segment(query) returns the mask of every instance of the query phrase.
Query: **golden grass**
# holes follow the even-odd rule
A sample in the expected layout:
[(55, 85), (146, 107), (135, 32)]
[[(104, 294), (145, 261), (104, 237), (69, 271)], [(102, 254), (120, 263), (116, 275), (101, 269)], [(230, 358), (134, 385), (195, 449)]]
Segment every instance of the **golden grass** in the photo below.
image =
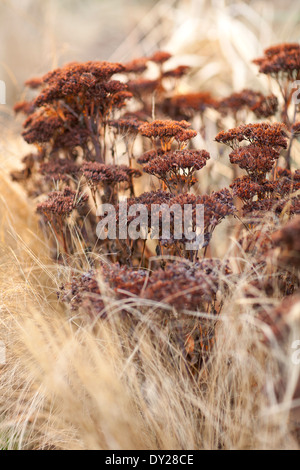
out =
[[(7, 180), (1, 179), (1, 213), (4, 220), (2, 232), (9, 235), (1, 245), (0, 283), (1, 287), (0, 320), (0, 338), (7, 346), (7, 363), (0, 371), (0, 446), (9, 449), (186, 449), (286, 449), (299, 448), (292, 431), (291, 411), (293, 407), (292, 397), (300, 370), (291, 364), (290, 337), (282, 347), (275, 342), (271, 348), (261, 342), (261, 329), (269, 336), (271, 332), (257, 322), (251, 303), (244, 298), (243, 289), (247, 280), (245, 274), (230, 295), (224, 307), (217, 333), (217, 344), (199, 380), (194, 382), (187, 374), (180, 360), (181, 352), (170, 345), (168, 333), (157, 329), (151, 322), (151, 305), (147, 316), (140, 317), (138, 302), (132, 312), (141, 319), (134, 328), (116, 314), (111, 322), (96, 321), (92, 324), (74, 316), (55, 299), (55, 292), (69, 274), (67, 269), (47, 259), (44, 244), (38, 241), (38, 235), (30, 237), (37, 227), (33, 211)], [(279, 365), (281, 376), (287, 377), (288, 387), (283, 404), (277, 404), (274, 391), (279, 375)], [(300, 338), (299, 320), (300, 305), (291, 318), (294, 336)], [(120, 306), (111, 298), (111, 310), (117, 311)]]
[[(56, 292), (69, 277), (69, 270), (50, 259), (47, 246), (39, 229), (34, 206), (16, 184), (11, 183), (7, 172), (23, 154), (19, 140), (7, 141), (0, 159), (0, 337), (7, 347), (7, 363), (0, 370), (0, 448), (17, 449), (246, 449), (300, 449), (292, 428), (300, 407), (292, 398), (300, 374), (299, 367), (291, 364), (291, 340), (300, 338), (300, 304), (296, 305), (287, 319), (294, 333), (282, 345), (273, 340), (271, 347), (261, 341), (262, 331), (272, 339), (271, 330), (257, 321), (253, 304), (256, 299), (245, 299), (244, 289), (248, 275), (246, 271), (232, 289), (224, 306), (217, 333), (217, 343), (199, 380), (195, 382), (187, 374), (181, 360), (181, 351), (172, 346), (167, 331), (159, 330), (151, 320), (151, 304), (148, 315), (141, 317), (138, 302), (131, 310), (140, 320), (135, 328), (115, 315), (111, 324), (100, 321), (89, 324), (57, 301)], [(246, 63), (272, 42), (291, 39), (297, 29), (292, 9), (285, 27), (266, 28), (266, 16), (258, 23), (254, 9), (244, 6), (243, 14), (234, 20), (235, 29), (221, 29), (230, 24), (229, 10), (220, 7), (217, 33), (211, 41), (207, 39), (210, 28), (218, 23), (211, 17), (213, 5), (209, 2), (209, 9), (205, 19), (200, 14), (195, 23), (197, 33), (188, 45), (183, 45), (184, 28), (175, 29), (169, 43), (193, 65), (201, 66), (193, 82), (205, 87), (209, 82), (222, 94), (227, 93), (234, 77), (234, 87), (242, 87), (246, 78), (257, 84), (253, 74)], [(216, 159), (211, 170), (214, 181), (225, 185), (231, 179), (230, 168)], [(280, 376), (286, 379), (286, 393), (282, 402), (278, 403), (275, 392), (276, 385)], [(234, 263), (252, 263), (234, 242), (228, 253), (239, 257)], [(153, 35), (147, 44), (141, 44), (143, 51), (158, 46)], [(112, 311), (116, 312), (123, 306), (108, 297)], [(250, 49), (241, 46), (252, 43), (253, 31), (258, 39)], [(270, 299), (260, 299), (260, 303), (269, 303)], [(212, 68), (205, 67), (209, 61), (214, 63)], [(221, 251), (216, 242), (215, 253)], [(250, 25), (244, 22), (248, 14)], [(240, 80), (235, 75), (238, 67)], [(223, 231), (219, 237), (224, 240)]]

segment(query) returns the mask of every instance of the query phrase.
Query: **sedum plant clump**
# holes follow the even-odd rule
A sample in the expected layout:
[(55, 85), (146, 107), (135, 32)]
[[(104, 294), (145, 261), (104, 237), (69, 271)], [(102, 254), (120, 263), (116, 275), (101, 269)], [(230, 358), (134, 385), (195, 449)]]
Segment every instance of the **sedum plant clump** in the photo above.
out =
[[(112, 314), (106, 299), (107, 292), (122, 305), (119, 312), (123, 322), (139, 323), (133, 313), (133, 304), (138, 301), (142, 317), (147, 317), (152, 306), (151, 319), (170, 328), (172, 341), (180, 345), (186, 367), (193, 376), (200, 374), (217, 340), (216, 330), (225, 300), (247, 268), (240, 266), (238, 275), (233, 270), (229, 259), (214, 257), (214, 233), (225, 221), (237, 229), (236, 241), (251, 260), (252, 269), (245, 295), (251, 297), (251, 288), (270, 295), (292, 296), (299, 288), (299, 262), (287, 263), (288, 258), (299, 259), (300, 253), (295, 235), (300, 218), (300, 175), (293, 157), (292, 143), (300, 136), (297, 105), (291, 110), (292, 92), (288, 86), (299, 77), (299, 44), (284, 44), (267, 49), (263, 58), (255, 60), (261, 73), (269, 75), (277, 81), (282, 97), (246, 89), (226, 97), (217, 96), (213, 91), (199, 90), (183, 93), (178, 92), (178, 83), (189, 74), (190, 68), (183, 64), (172, 69), (167, 66), (172, 55), (162, 51), (123, 64), (104, 62), (71, 63), (27, 82), (31, 98), (16, 105), (15, 111), (26, 115), (22, 135), (27, 143), (33, 145), (33, 151), (23, 159), (24, 169), (12, 172), (12, 178), (25, 186), (29, 196), (37, 200), (37, 211), (43, 228), (47, 234), (52, 255), (63, 265), (70, 269), (70, 280), (61, 287), (59, 298), (88, 321), (97, 318), (110, 323)], [(211, 111), (218, 132), (216, 142), (230, 146), (229, 163), (234, 168), (236, 177), (225, 185), (203, 191), (202, 178), (210, 179), (214, 158), (205, 148), (198, 148), (199, 142), (206, 142), (205, 121)], [(191, 242), (183, 228), (179, 235), (177, 228), (188, 205), (191, 211), (192, 233), (197, 230), (197, 206), (203, 207), (202, 243), (191, 250), (186, 249), (187, 242)], [(98, 226), (106, 222), (116, 226), (116, 238), (99, 237)], [(140, 213), (131, 211), (137, 205), (149, 215), (147, 230), (141, 228)], [(161, 207), (156, 214), (158, 225), (154, 231), (150, 216), (154, 207)], [(170, 237), (165, 237), (162, 225), (169, 216)], [(129, 224), (134, 224), (139, 237), (130, 237)], [(120, 236), (122, 222), (126, 215), (126, 237)], [(157, 75), (149, 80), (147, 73), (150, 63)], [(235, 127), (225, 129), (227, 117), (233, 120)], [(106, 213), (107, 204), (115, 209), (111, 216)], [(263, 305), (257, 304), (258, 315), (263, 316)], [(261, 271), (259, 283), (252, 274)], [(276, 258), (271, 270), (269, 259)]]

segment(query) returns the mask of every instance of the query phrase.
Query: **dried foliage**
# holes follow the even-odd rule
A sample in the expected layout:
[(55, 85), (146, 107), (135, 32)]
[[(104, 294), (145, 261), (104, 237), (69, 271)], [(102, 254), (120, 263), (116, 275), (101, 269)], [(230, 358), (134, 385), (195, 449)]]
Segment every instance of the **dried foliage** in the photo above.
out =
[[(289, 128), (293, 123), (289, 116), (289, 109), (292, 104), (292, 96), (295, 91), (291, 85), (300, 78), (300, 60), (299, 56), (300, 46), (298, 43), (287, 43), (270, 47), (264, 51), (264, 56), (253, 61), (259, 68), (260, 73), (266, 74), (274, 79), (278, 84), (284, 103), (283, 109), (281, 111), (282, 120)], [(296, 116), (296, 112), (294, 112), (294, 120)], [(295, 104), (295, 109), (297, 109), (297, 104)]]
[[(263, 58), (254, 60), (261, 72), (275, 78), (279, 84), (284, 100), (283, 110), (277, 96), (246, 89), (223, 98), (206, 91), (180, 93), (176, 85), (191, 69), (187, 66), (168, 67), (170, 53), (158, 51), (149, 57), (139, 58), (125, 64), (104, 62), (72, 63), (26, 83), (36, 98), (16, 104), (15, 112), (25, 114), (23, 138), (37, 148), (23, 160), (24, 169), (12, 173), (13, 180), (22, 183), (30, 195), (40, 196), (37, 212), (41, 215), (41, 224), (48, 236), (52, 254), (69, 273), (69, 278), (60, 283), (59, 299), (81, 322), (113, 329), (119, 320), (126, 328), (129, 344), (121, 344), (138, 369), (141, 357), (135, 357), (135, 334), (141, 327), (149, 332), (150, 343), (167, 354), (176, 370), (184, 370), (190, 387), (201, 385), (204, 377), (209, 377), (218, 353), (218, 330), (224, 328), (223, 306), (230, 303), (234, 292), (243, 297), (235, 300), (234, 309), (240, 311), (250, 303), (258, 319), (278, 337), (286, 337), (292, 332), (285, 328), (284, 317), (292, 305), (299, 289), (300, 248), (299, 244), (300, 174), (293, 159), (293, 144), (300, 134), (298, 107), (294, 108), (294, 118), (290, 119), (291, 93), (289, 88), (291, 81), (299, 78), (299, 44), (283, 44), (267, 49)], [(199, 140), (208, 143), (204, 123), (209, 117), (217, 134), (215, 141), (230, 147), (229, 162), (234, 166), (235, 178), (205, 192), (201, 183), (207, 178), (214, 182), (214, 170), (218, 165), (206, 150), (195, 148)], [(220, 252), (212, 242), (225, 218), (224, 228), (234, 239), (228, 262), (213, 255)], [(229, 370), (234, 359), (229, 351), (223, 365)], [(260, 395), (266, 392), (253, 377), (252, 385)], [(191, 218), (188, 232), (184, 213), (188, 207)], [(199, 206), (203, 211), (203, 224), (199, 235)], [(110, 239), (108, 227), (111, 223), (116, 229), (115, 237)], [(98, 229), (104, 222), (106, 237), (100, 238)], [(231, 383), (227, 386), (232, 411), (236, 397), (230, 398)], [(110, 213), (99, 210), (109, 203), (114, 211)], [(139, 233), (138, 239), (129, 234), (133, 225)], [(147, 227), (142, 227), (141, 216), (146, 211)], [(235, 123), (230, 130), (225, 126), (227, 118)], [(149, 66), (156, 72), (150, 79), (147, 74)], [(248, 117), (265, 121), (247, 123)], [(251, 336), (259, 333), (251, 323)], [(260, 348), (267, 347), (260, 334)], [(279, 109), (282, 123), (275, 121)], [(158, 335), (166, 331), (165, 341)], [(153, 226), (153, 215), (159, 225)], [(284, 299), (278, 308), (273, 305)], [(169, 234), (164, 230), (168, 221)], [(121, 236), (125, 224), (126, 236)]]
[(261, 92), (256, 92), (250, 89), (245, 89), (240, 92), (234, 93), (229, 96), (229, 97), (219, 100), (217, 107), (218, 111), (223, 115), (232, 114), (237, 122), (237, 114), (241, 111), (246, 110), (252, 111), (258, 119), (264, 118), (268, 118), (276, 114), (278, 107), (278, 98), (274, 95), (264, 96)]
[(41, 213), (50, 221), (52, 217), (63, 218), (68, 217), (72, 213), (74, 209), (78, 208), (84, 204), (85, 204), (88, 199), (87, 195), (78, 194), (77, 192), (72, 190), (68, 187), (62, 192), (53, 192), (48, 195), (48, 199), (44, 202), (40, 203), (37, 207), (37, 211)]
[(150, 123), (146, 123), (141, 126), (139, 130), (140, 134), (151, 139), (155, 142), (156, 139), (159, 139), (162, 150), (167, 151), (171, 150), (172, 143), (176, 141), (179, 147), (179, 148), (183, 148), (188, 144), (186, 143), (197, 135), (196, 131), (190, 129), (191, 124), (186, 121), (156, 120)]
[(166, 100), (163, 105), (164, 111), (168, 113), (173, 119), (188, 119), (197, 114), (198, 113), (203, 117), (205, 110), (209, 108), (215, 109), (218, 107), (218, 103), (216, 99), (208, 92), (202, 92), (198, 93), (192, 93), (177, 95), (167, 99)]
[(191, 186), (197, 182), (194, 175), (195, 172), (202, 169), (206, 164), (207, 160), (209, 160), (210, 156), (208, 152), (204, 150), (201, 151), (197, 150), (181, 150), (173, 152), (169, 152), (162, 155), (152, 158), (149, 162), (144, 165), (143, 169), (145, 172), (155, 176), (164, 182), (167, 187), (173, 192), (173, 190), (182, 191), (188, 190)]

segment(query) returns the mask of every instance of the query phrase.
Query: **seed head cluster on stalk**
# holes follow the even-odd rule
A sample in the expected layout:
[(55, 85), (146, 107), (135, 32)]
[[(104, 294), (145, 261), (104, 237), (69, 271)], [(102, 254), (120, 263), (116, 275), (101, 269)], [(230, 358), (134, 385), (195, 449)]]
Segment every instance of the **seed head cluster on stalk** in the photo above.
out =
[(276, 114), (278, 107), (278, 98), (274, 95), (264, 96), (262, 93), (254, 91), (250, 89), (245, 89), (240, 92), (234, 93), (227, 97), (219, 100), (216, 107), (221, 114), (224, 115), (232, 114), (238, 123), (238, 114), (245, 110), (254, 113), (255, 117), (259, 119), (264, 118), (268, 118)]
[[(24, 140), (37, 148), (23, 159), (24, 169), (12, 172), (12, 178), (25, 186), (29, 195), (38, 198), (37, 209), (59, 261), (69, 266), (72, 274), (70, 282), (62, 287), (59, 297), (85, 316), (111, 321), (107, 295), (124, 304), (120, 310), (124, 318), (132, 318), (133, 303), (138, 299), (144, 314), (152, 301), (155, 306), (153, 315), (178, 326), (176, 338), (184, 345), (187, 366), (198, 374), (215, 340), (215, 330), (228, 290), (236, 281), (229, 262), (214, 258), (212, 241), (215, 229), (225, 220), (238, 226), (238, 242), (246, 254), (252, 257), (253, 270), (266, 272), (263, 282), (249, 281), (249, 287), (289, 295), (299, 289), (299, 247), (297, 242), (300, 208), (300, 175), (293, 159), (293, 141), (300, 136), (300, 128), (297, 105), (291, 119), (290, 110), (292, 97), (291, 82), (300, 78), (300, 46), (296, 44), (284, 44), (267, 49), (263, 58), (254, 60), (262, 73), (269, 75), (278, 82), (283, 98), (283, 104), (277, 96), (247, 89), (221, 97), (203, 89), (181, 93), (177, 84), (190, 73), (190, 67), (184, 64), (169, 68), (171, 54), (160, 50), (149, 57), (141, 57), (124, 64), (104, 62), (71, 63), (25, 83), (32, 99), (15, 104), (15, 112), (26, 115), (23, 133)], [(229, 161), (237, 172), (237, 177), (224, 188), (213, 188), (206, 194), (203, 190), (199, 173), (208, 177), (214, 162), (208, 150), (196, 148), (199, 134), (206, 143), (205, 125), (207, 113), (214, 117), (217, 130), (216, 142), (230, 147)], [(192, 231), (196, 234), (198, 207), (203, 207), (202, 244), (191, 251), (185, 248), (189, 239), (182, 223), (187, 205), (190, 209)], [(147, 211), (147, 231), (139, 239), (119, 236), (124, 215), (127, 230), (133, 222), (138, 229), (140, 213), (131, 211), (137, 204)], [(97, 226), (112, 217), (117, 229), (116, 239), (98, 238)], [(179, 328), (177, 320), (184, 324), (184, 317), (191, 310), (204, 313), (210, 317), (204, 328), (200, 319), (189, 319), (184, 328)], [(98, 210), (108, 204), (116, 210), (110, 216)], [(227, 130), (225, 123), (229, 116), (237, 126)], [(74, 267), (75, 259), (85, 274), (77, 275)], [(165, 236), (163, 225), (165, 220), (169, 221), (169, 237)], [(148, 73), (149, 65), (157, 72), (150, 79)], [(159, 225), (154, 229), (152, 222), (153, 211)], [(271, 269), (269, 261), (271, 254), (277, 258)], [(267, 228), (263, 226), (271, 217), (274, 223)], [(126, 200), (126, 214), (120, 212)], [(83, 252), (82, 257), (78, 256), (79, 244)], [(276, 289), (269, 286), (276, 281)]]

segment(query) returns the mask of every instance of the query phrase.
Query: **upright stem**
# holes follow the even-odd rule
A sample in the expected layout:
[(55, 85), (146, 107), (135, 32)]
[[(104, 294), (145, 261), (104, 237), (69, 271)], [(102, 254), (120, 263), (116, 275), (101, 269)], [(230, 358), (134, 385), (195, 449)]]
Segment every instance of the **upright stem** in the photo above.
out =
[(84, 117), (86, 125), (90, 134), (95, 150), (96, 161), (103, 163), (103, 160), (101, 154), (101, 148), (97, 135), (95, 135), (91, 121), (91, 117), (90, 119), (86, 113), (85, 113)]
[(107, 125), (105, 121), (103, 124), (103, 157), (105, 163), (106, 155), (106, 131)]
[[(294, 134), (292, 130), (290, 141), (286, 156), (286, 163), (287, 169), (291, 170), (291, 151), (294, 138)], [(295, 104), (294, 114), (293, 119), (292, 125), (294, 124), (296, 120), (297, 110), (297, 104)]]

